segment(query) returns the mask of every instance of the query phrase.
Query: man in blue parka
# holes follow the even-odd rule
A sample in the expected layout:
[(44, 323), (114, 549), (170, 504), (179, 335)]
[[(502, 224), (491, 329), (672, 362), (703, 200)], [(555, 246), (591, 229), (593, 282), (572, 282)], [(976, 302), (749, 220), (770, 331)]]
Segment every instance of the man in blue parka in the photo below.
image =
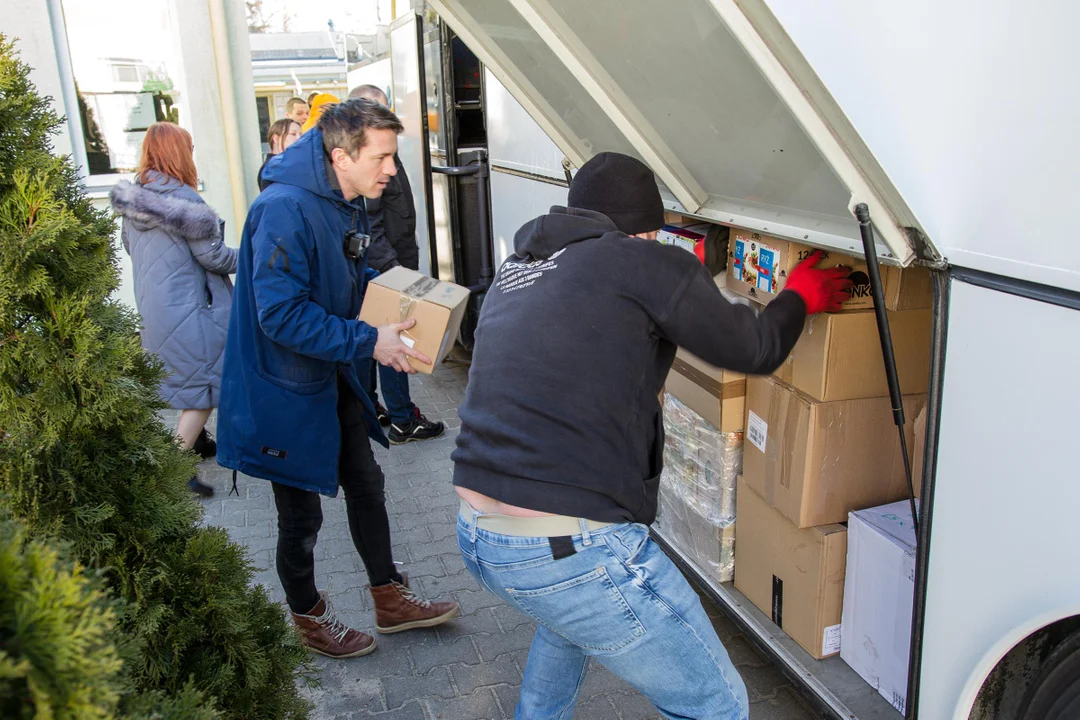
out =
[(248, 214), (240, 247), (232, 312), (226, 345), (218, 424), (218, 461), (222, 466), (271, 481), (278, 515), (277, 569), (295, 622), (308, 648), (332, 658), (362, 656), (376, 649), (374, 639), (339, 622), (326, 595), (315, 588), (313, 551), (322, 522), (320, 494), (334, 498), (340, 485), (344, 493), (351, 536), (367, 570), (380, 634), (443, 624), (458, 613), (457, 603), (430, 603), (414, 595), (392, 561), (389, 523), (385, 507), (383, 475), (373, 455), (368, 437), (387, 445), (374, 410), (356, 372), (366, 358), (411, 373), (408, 357), (429, 361), (403, 344), (398, 334), (414, 321), (375, 328), (357, 320), (367, 279), (365, 259), (367, 224), (362, 198), (377, 198), (396, 169), (393, 159), (402, 125), (394, 113), (370, 101), (352, 100), (326, 109), (318, 125), (265, 167), (264, 178), (272, 184), (257, 197)]

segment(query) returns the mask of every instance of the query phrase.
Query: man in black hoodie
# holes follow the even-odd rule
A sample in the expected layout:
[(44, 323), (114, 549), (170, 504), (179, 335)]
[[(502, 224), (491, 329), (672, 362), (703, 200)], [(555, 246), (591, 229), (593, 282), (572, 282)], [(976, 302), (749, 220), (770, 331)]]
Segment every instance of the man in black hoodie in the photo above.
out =
[(463, 501), (457, 530), (465, 564), (480, 583), (539, 622), (525, 671), (517, 718), (571, 717), (590, 655), (645, 694), (665, 716), (715, 720), (745, 720), (748, 712), (746, 690), (692, 588), (647, 533), (655, 517), (664, 443), (659, 393), (679, 345), (714, 365), (746, 373), (769, 373), (782, 363), (798, 340), (807, 314), (838, 309), (850, 286), (845, 269), (816, 270), (817, 254), (791, 273), (785, 290), (757, 316), (749, 308), (728, 303), (693, 254), (653, 242), (663, 222), (663, 206), (652, 171), (637, 160), (617, 153), (601, 153), (585, 164), (571, 182), (567, 209), (560, 207), (522, 227), (515, 236), (515, 253), (503, 264), (482, 306), (457, 446), (454, 482)]

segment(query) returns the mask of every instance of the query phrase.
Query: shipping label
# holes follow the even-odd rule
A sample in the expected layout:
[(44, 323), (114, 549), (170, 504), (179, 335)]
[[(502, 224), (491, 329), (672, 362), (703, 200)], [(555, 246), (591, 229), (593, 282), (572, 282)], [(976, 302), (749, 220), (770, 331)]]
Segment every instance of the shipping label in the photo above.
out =
[(762, 418), (752, 411), (749, 411), (749, 415), (745, 437), (762, 453), (766, 452), (768, 425)]
[(839, 653), (841, 648), (841, 624), (825, 627), (824, 629), (821, 655), (827, 655)]

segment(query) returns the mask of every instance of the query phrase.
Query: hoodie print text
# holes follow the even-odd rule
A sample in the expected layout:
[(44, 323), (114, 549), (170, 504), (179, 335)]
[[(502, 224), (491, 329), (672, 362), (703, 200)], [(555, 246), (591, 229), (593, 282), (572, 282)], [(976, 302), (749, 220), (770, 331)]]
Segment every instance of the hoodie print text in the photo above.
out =
[(505, 263), (500, 271), (495, 287), (504, 294), (532, 286), (547, 271), (559, 267), (555, 260), (565, 251), (565, 247), (552, 254), (549, 258), (541, 259), (525, 263), (512, 261)]

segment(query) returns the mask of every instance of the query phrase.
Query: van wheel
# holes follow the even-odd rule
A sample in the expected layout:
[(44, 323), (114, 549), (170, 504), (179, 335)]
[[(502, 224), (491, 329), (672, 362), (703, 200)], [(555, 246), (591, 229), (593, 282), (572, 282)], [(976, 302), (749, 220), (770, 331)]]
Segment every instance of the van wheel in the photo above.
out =
[(1021, 704), (1017, 716), (1018, 720), (1071, 720), (1080, 717), (1080, 632), (1073, 634), (1060, 644), (1049, 656), (1029, 688)]

